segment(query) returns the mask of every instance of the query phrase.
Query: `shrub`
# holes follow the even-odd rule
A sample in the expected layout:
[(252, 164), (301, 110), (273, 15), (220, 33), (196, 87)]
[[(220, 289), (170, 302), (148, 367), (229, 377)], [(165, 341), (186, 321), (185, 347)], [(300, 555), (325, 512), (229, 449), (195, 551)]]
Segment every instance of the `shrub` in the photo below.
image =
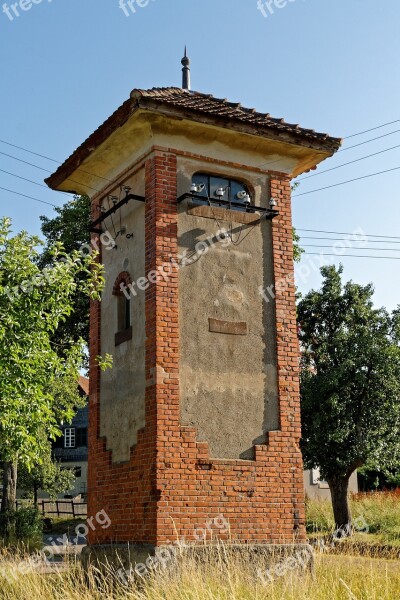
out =
[[(38, 546), (42, 541), (43, 527), (42, 517), (36, 507), (21, 507), (14, 511), (10, 512), (6, 515), (0, 514), (0, 535), (5, 538), (7, 543), (20, 542), (30, 547)], [(9, 526), (9, 531), (6, 530)]]

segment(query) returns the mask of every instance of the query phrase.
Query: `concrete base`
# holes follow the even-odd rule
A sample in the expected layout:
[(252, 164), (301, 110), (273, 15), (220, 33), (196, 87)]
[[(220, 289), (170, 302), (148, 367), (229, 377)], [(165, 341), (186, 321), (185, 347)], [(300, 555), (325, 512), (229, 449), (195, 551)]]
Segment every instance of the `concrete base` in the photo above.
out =
[(239, 559), (241, 563), (248, 563), (256, 575), (267, 583), (275, 577), (280, 577), (293, 570), (309, 571), (314, 572), (314, 555), (313, 548), (308, 544), (256, 544), (252, 545), (236, 544), (184, 545), (176, 544), (157, 547), (149, 544), (124, 544), (89, 546), (85, 547), (82, 553), (82, 563), (87, 570), (91, 565), (109, 574), (111, 569), (124, 584), (137, 577), (143, 577), (160, 568), (175, 568), (187, 558), (194, 559), (204, 564), (215, 564), (231, 560)]

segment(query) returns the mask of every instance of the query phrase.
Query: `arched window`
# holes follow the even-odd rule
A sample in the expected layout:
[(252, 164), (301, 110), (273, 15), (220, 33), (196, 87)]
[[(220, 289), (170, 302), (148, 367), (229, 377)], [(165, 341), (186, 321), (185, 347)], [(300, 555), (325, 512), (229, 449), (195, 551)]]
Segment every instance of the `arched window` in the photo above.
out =
[(220, 206), (225, 208), (229, 208), (233, 210), (246, 211), (252, 202), (248, 188), (244, 183), (230, 178), (224, 178), (220, 176), (215, 176), (203, 173), (196, 173), (192, 179), (192, 186), (191, 190), (195, 195), (194, 202), (201, 204), (207, 204), (211, 203), (214, 206)]
[(132, 303), (130, 286), (132, 283), (132, 279), (129, 273), (125, 271), (119, 274), (114, 284), (113, 291), (113, 295), (116, 296), (116, 309), (117, 331), (115, 335), (115, 346), (119, 345), (131, 339), (132, 335), (131, 306)]

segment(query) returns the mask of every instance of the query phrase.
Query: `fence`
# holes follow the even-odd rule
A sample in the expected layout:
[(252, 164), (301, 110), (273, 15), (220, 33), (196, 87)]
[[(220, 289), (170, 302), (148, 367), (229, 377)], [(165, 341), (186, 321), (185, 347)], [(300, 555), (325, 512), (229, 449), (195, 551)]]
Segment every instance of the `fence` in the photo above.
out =
[[(37, 505), (43, 516), (55, 516), (59, 517), (64, 516), (71, 516), (72, 518), (79, 517), (87, 517), (87, 503), (80, 501), (78, 502), (71, 499), (65, 499), (63, 500), (38, 500)], [(27, 500), (18, 500), (16, 503), (16, 508), (30, 506), (32, 506), (34, 502)]]
[(53, 501), (47, 500), (39, 500), (38, 505), (44, 517), (45, 516), (72, 516), (73, 518), (82, 516), (85, 517), (87, 516), (87, 503), (83, 502), (76, 502), (73, 500), (57, 500)]

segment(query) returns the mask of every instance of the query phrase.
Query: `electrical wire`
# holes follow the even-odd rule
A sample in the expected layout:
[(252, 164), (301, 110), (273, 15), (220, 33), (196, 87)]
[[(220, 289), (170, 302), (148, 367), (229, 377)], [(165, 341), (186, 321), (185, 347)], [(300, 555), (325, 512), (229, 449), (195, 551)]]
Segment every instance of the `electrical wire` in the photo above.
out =
[(335, 167), (330, 168), (302, 178), (298, 180), (299, 183), (313, 177), (338, 169), (351, 164), (379, 155), (395, 149), (400, 148), (400, 144), (395, 146), (375, 153), (344, 163)]
[[(400, 252), (400, 249), (396, 248), (380, 248), (360, 247), (355, 248), (358, 250), (369, 250), (377, 252), (379, 251), (383, 252), (384, 251), (389, 251)], [(333, 245), (328, 245), (308, 244), (302, 244), (302, 247), (307, 248), (311, 247), (316, 248), (333, 248)], [(341, 240), (344, 241), (346, 240)]]
[(329, 189), (347, 184), (353, 182), (362, 180), (391, 172), (399, 170), (400, 166), (394, 168), (382, 171), (356, 178), (334, 184), (321, 188), (293, 195), (293, 197), (297, 197), (306, 195)]
[[(296, 228), (296, 231), (303, 231), (307, 232), (320, 233), (336, 235), (354, 235), (354, 233), (346, 232), (329, 231), (321, 230), (306, 229)], [(372, 234), (367, 234), (363, 232), (363, 236), (364, 235), (368, 237), (376, 237), (390, 239), (400, 239), (400, 237), (398, 236), (391, 236)]]
[[(25, 181), (41, 187), (47, 189), (45, 190), (49, 190), (50, 189), (46, 186), (40, 183), (23, 177), (13, 173), (7, 171), (2, 169), (0, 169), (0, 172), (7, 174), (14, 177)], [(60, 192), (65, 195), (70, 195), (66, 192)]]
[[(18, 158), (14, 156), (0, 151), (0, 155), (2, 155), (22, 163), (50, 174), (52, 173), (52, 171), (24, 160)], [(82, 182), (79, 182), (75, 180), (68, 178), (68, 181), (75, 183), (79, 185), (83, 185)], [(89, 188), (99, 193), (102, 191), (86, 184), (88, 188)]]
[(53, 207), (58, 208), (58, 206), (52, 203), (35, 198), (28, 195), (23, 194), (6, 188), (0, 187), (0, 191), (1, 190), (17, 195), (27, 198), (28, 198), (37, 202), (49, 205)]
[(363, 134), (368, 133), (375, 130), (380, 129), (386, 126), (394, 124), (400, 122), (400, 120), (396, 120), (391, 122), (385, 123), (367, 130), (362, 131), (345, 137), (344, 139), (349, 139)]
[[(353, 238), (352, 240), (350, 237), (346, 238), (333, 238), (329, 237), (307, 236), (300, 236), (302, 241), (303, 240), (319, 240), (342, 241), (349, 241), (353, 242), (362, 241), (360, 240), (356, 240), (355, 241), (354, 236), (358, 234), (347, 234), (354, 237)], [(400, 244), (400, 241), (390, 240), (392, 241), (380, 240), (369, 240), (368, 238), (368, 243), (385, 244), (391, 243), (394, 244)], [(369, 238), (366, 234), (362, 237)]]
[(400, 260), (400, 257), (387, 257), (368, 255), (363, 255), (341, 254), (341, 255), (330, 253), (325, 253), (304, 252), (305, 255), (330, 256), (335, 256), (340, 259), (343, 257), (367, 258), (371, 259), (396, 260)]
[[(63, 164), (62, 162), (41, 154), (35, 152), (21, 146), (18, 146), (9, 142), (0, 139), (0, 143), (19, 149), (23, 151), (31, 154), (45, 159), (60, 165)], [(93, 174), (85, 171), (80, 171), (83, 173), (88, 174), (90, 175), (109, 182), (113, 182), (110, 180), (101, 176)], [(47, 171), (51, 173), (53, 172), (51, 171)]]
[(337, 153), (339, 153), (367, 144), (373, 141), (379, 140), (399, 132), (400, 130), (400, 129), (389, 133), (373, 138), (370, 139), (365, 141), (345, 148), (340, 149)]

